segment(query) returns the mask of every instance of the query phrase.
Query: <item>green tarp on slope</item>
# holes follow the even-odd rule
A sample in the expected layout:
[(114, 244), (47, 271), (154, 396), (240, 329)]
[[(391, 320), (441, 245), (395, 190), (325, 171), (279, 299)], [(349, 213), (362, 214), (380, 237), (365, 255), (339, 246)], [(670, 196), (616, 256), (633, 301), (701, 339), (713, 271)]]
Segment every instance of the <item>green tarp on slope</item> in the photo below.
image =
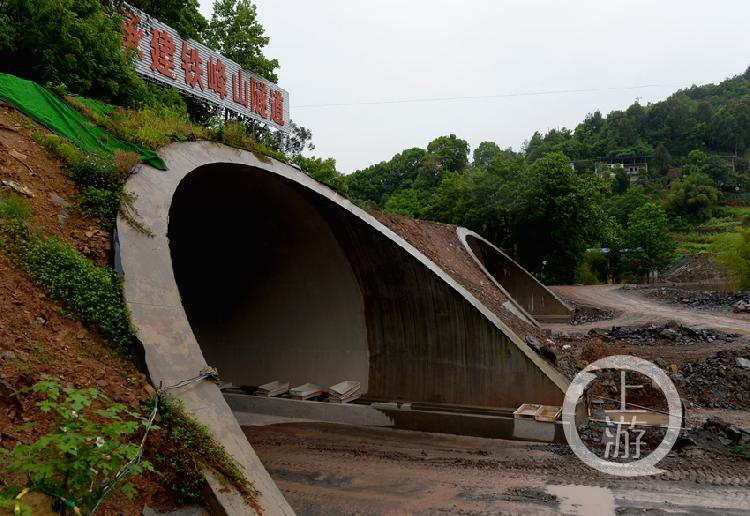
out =
[(66, 138), (79, 147), (89, 152), (106, 152), (111, 154), (118, 150), (135, 152), (140, 155), (141, 161), (161, 170), (166, 170), (166, 165), (162, 158), (154, 151), (131, 143), (120, 140), (110, 133), (93, 124), (88, 119), (47, 90), (34, 82), (11, 75), (0, 73), (0, 99), (9, 103), (28, 116), (54, 132)]

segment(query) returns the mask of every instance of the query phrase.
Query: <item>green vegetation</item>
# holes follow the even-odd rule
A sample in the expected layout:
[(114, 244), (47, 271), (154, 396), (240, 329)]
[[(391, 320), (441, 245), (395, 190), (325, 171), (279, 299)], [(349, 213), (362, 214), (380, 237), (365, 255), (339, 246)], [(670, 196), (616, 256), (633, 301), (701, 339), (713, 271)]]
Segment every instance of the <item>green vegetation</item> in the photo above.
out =
[(124, 186), (128, 173), (139, 161), (137, 154), (118, 151), (112, 156), (101, 154), (88, 154), (56, 135), (51, 135), (43, 139), (38, 138), (47, 151), (55, 155), (65, 163), (70, 176), (79, 188), (80, 194), (76, 206), (83, 215), (99, 218), (103, 226), (108, 229), (113, 228), (117, 215), (122, 214), (123, 218), (135, 228), (147, 234), (149, 230), (141, 225), (132, 214), (131, 206), (134, 199), (124, 192)]
[(30, 216), (31, 212), (28, 206), (23, 198), (17, 194), (11, 193), (0, 192), (0, 218), (8, 221), (13, 220), (22, 220), (26, 219)]
[(122, 140), (144, 146), (155, 150), (174, 141), (183, 141), (205, 137), (206, 129), (192, 122), (189, 117), (187, 106), (181, 97), (173, 90), (171, 96), (154, 90), (160, 94), (152, 96), (140, 109), (132, 109), (114, 106), (87, 97), (66, 97), (67, 101), (90, 119)]
[[(12, 498), (25, 488), (46, 494), (55, 499), (56, 509), (61, 514), (72, 514), (75, 507), (87, 513), (97, 506), (99, 501), (108, 491), (116, 476), (138, 453), (139, 447), (129, 441), (145, 421), (140, 414), (128, 410), (125, 405), (113, 402), (95, 388), (79, 389), (61, 386), (59, 380), (45, 376), (29, 389), (40, 398), (35, 404), (48, 416), (49, 430), (45, 435), (28, 445), (19, 444), (11, 450), (0, 449), (0, 463), (4, 472), (19, 474), (24, 481), (22, 485), (6, 487), (2, 498)], [(153, 469), (148, 461), (130, 464), (128, 468), (129, 476)], [(131, 499), (135, 494), (135, 487), (129, 483), (119, 483), (114, 486)]]
[(161, 419), (160, 426), (164, 430), (165, 440), (161, 444), (155, 463), (164, 476), (165, 483), (176, 495), (178, 504), (200, 503), (206, 486), (206, 481), (203, 475), (204, 470), (211, 469), (217, 472), (240, 492), (245, 500), (252, 506), (256, 505), (255, 501), (258, 494), (252, 483), (245, 478), (236, 462), (223, 447), (215, 442), (206, 427), (187, 416), (180, 402), (176, 399), (167, 397), (163, 399), (160, 408)]
[(0, 71), (34, 80), (41, 84), (61, 85), (64, 90), (106, 99), (127, 105), (134, 105), (141, 101), (146, 91), (145, 84), (130, 67), (128, 55), (121, 50), (121, 26), (123, 19), (118, 15), (110, 16), (111, 12), (101, 0), (4, 0), (0, 5)]
[(279, 66), (278, 60), (265, 58), (262, 52), (264, 47), (269, 43), (269, 38), (265, 36), (263, 27), (258, 23), (255, 6), (248, 0), (215, 0), (213, 14), (204, 34), (207, 44), (244, 68), (251, 70), (274, 83), (278, 80), (275, 71)]
[[(746, 278), (734, 257), (740, 252), (726, 242), (741, 242), (737, 217), (729, 211), (745, 209), (750, 182), (749, 167), (743, 153), (750, 140), (750, 71), (720, 83), (681, 90), (662, 102), (642, 106), (636, 103), (624, 111), (591, 114), (573, 130), (556, 128), (543, 135), (535, 133), (520, 152), (500, 148), (495, 142), (481, 142), (469, 159), (469, 145), (454, 135), (440, 137), (421, 148), (407, 149), (388, 160), (343, 177), (346, 185), (339, 188), (360, 205), (408, 216), (462, 225), (481, 233), (506, 250), (545, 282), (595, 282), (644, 275), (667, 264), (678, 253), (718, 251), (720, 263)], [(634, 162), (642, 165), (633, 184), (627, 165)], [(720, 233), (731, 233), (727, 240), (714, 243)], [(586, 249), (607, 248), (604, 252)]]
[(132, 343), (133, 333), (129, 320), (128, 311), (123, 298), (121, 281), (111, 268), (99, 267), (87, 259), (71, 246), (61, 242), (55, 238), (46, 238), (34, 235), (27, 227), (18, 223), (0, 224), (0, 234), (3, 238), (2, 249), (11, 255), (27, 272), (34, 282), (48, 291), (51, 298), (59, 302), (71, 316), (96, 329), (111, 343), (121, 350), (125, 349)]
[(530, 162), (549, 152), (563, 152), (582, 169), (593, 169), (596, 162), (604, 157), (647, 155), (656, 158), (651, 169), (655, 177), (664, 177), (672, 166), (677, 165), (680, 159), (695, 150), (720, 154), (740, 155), (750, 143), (750, 70), (717, 84), (696, 86), (676, 92), (664, 101), (643, 106), (636, 102), (623, 111), (614, 111), (605, 117), (598, 111), (590, 114), (574, 129), (553, 129), (543, 136), (537, 131), (525, 145), (525, 155)]
[(336, 163), (334, 159), (308, 158), (301, 156), (296, 156), (292, 161), (297, 165), (311, 177), (316, 180), (329, 186), (343, 195), (347, 195), (348, 191), (346, 179), (343, 175), (336, 170)]
[(652, 202), (647, 202), (639, 207), (630, 214), (628, 225), (625, 235), (625, 244), (630, 252), (622, 255), (623, 269), (633, 275), (646, 274), (650, 271), (658, 270), (668, 265), (674, 257), (675, 241), (669, 233), (669, 225), (667, 215), (664, 209)]

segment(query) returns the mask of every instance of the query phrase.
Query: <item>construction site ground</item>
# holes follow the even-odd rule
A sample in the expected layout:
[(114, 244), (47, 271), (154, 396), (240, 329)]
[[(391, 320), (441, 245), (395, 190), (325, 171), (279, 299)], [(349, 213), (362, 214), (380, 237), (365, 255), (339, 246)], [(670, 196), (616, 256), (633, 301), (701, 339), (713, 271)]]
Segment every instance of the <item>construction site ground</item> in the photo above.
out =
[(747, 514), (750, 509), (750, 460), (717, 454), (697, 448), (674, 451), (658, 466), (666, 472), (656, 478), (624, 479), (599, 473), (582, 463), (566, 445), (534, 443), (322, 423), (285, 423), (267, 425), (273, 421), (266, 416), (262, 419), (267, 426), (246, 426), (245, 431), (249, 441), (297, 514), (304, 515), (460, 514), (464, 515), (565, 513), (587, 515), (626, 514)]
[[(655, 477), (621, 478), (599, 473), (580, 461), (567, 445), (525, 442), (379, 428), (284, 420), (267, 416), (246, 415), (241, 422), (252, 445), (298, 515), (369, 514), (594, 514), (750, 514), (750, 457), (729, 451), (739, 442), (732, 442), (718, 428), (742, 434), (742, 444), (750, 438), (750, 372), (738, 367), (738, 358), (750, 358), (750, 315), (733, 313), (731, 307), (682, 305), (637, 288), (607, 285), (553, 287), (556, 292), (575, 306), (604, 316), (604, 321), (592, 316), (582, 324), (545, 325), (551, 336), (543, 342), (547, 358), (569, 377), (595, 359), (614, 354), (633, 354), (656, 362), (674, 381), (683, 397), (689, 431), (658, 467), (665, 472)], [(615, 397), (616, 384), (608, 385)]]
[(642, 294), (641, 290), (634, 288), (623, 288), (623, 285), (576, 285), (574, 286), (552, 286), (552, 290), (575, 306), (593, 307), (613, 312), (615, 318), (611, 320), (595, 321), (574, 326), (565, 324), (549, 324), (544, 326), (554, 331), (571, 331), (580, 332), (594, 328), (618, 326), (633, 326), (649, 324), (663, 324), (672, 320), (685, 325), (718, 329), (750, 336), (750, 314), (734, 313), (729, 310), (706, 311), (659, 301)]

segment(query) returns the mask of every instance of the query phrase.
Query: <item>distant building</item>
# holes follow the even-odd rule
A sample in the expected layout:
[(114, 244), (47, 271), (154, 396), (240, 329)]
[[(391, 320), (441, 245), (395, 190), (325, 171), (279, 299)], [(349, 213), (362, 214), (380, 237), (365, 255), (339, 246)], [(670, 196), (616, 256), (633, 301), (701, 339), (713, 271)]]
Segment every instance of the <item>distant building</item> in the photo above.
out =
[[(609, 171), (613, 172), (618, 169), (622, 169), (627, 173), (631, 183), (636, 182), (641, 174), (646, 175), (648, 171), (648, 166), (645, 155), (641, 157), (606, 158), (603, 163)], [(601, 172), (604, 170), (599, 170), (597, 171)]]

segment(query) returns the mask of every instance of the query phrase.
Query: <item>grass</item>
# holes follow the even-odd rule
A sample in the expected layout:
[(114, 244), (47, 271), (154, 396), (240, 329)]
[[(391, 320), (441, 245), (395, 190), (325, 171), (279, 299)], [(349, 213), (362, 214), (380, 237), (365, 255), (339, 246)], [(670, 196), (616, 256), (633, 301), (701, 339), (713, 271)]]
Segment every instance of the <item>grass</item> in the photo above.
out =
[(13, 193), (0, 192), (0, 219), (9, 220), (24, 220), (29, 218), (31, 214), (31, 210), (25, 200), (20, 195)]
[(138, 110), (110, 106), (92, 99), (83, 99), (76, 97), (67, 97), (66, 100), (88, 118), (123, 140), (138, 144), (155, 150), (174, 141), (184, 141), (205, 138), (208, 132), (202, 127), (191, 122), (186, 113), (174, 107), (164, 105), (151, 107), (147, 106), (142, 109)]
[(113, 106), (91, 99), (79, 97), (66, 97), (66, 100), (88, 118), (123, 140), (138, 144), (155, 150), (175, 141), (188, 141), (203, 139), (219, 142), (229, 146), (250, 151), (264, 163), (271, 157), (283, 162), (288, 161), (285, 155), (262, 144), (249, 135), (244, 124), (237, 121), (225, 121), (208, 128), (192, 123), (184, 110), (168, 105), (147, 106), (137, 110)]
[(717, 215), (704, 223), (694, 227), (688, 231), (680, 231), (674, 233), (677, 244), (677, 255), (696, 254), (707, 252), (712, 252), (723, 235), (737, 233), (740, 228), (747, 226), (750, 221), (750, 207), (738, 206), (722, 206), (718, 211)]
[(98, 331), (120, 352), (125, 351), (133, 343), (134, 333), (130, 324), (129, 315), (122, 293), (122, 282), (112, 269), (98, 266), (84, 257), (73, 247), (54, 238), (46, 238), (34, 235), (23, 223), (16, 222), (0, 225), (0, 233), (3, 237), (3, 250), (27, 272), (32, 281), (47, 291), (52, 299), (61, 303), (68, 314)]
[(273, 150), (263, 145), (247, 134), (246, 128), (242, 123), (235, 121), (228, 121), (219, 124), (208, 131), (207, 135), (211, 140), (222, 143), (229, 146), (250, 151), (260, 160), (264, 162), (269, 162), (268, 157), (272, 157), (282, 162), (286, 162), (287, 158), (284, 154)]
[(733, 447), (729, 449), (729, 453), (743, 457), (750, 460), (750, 444), (741, 444)]

